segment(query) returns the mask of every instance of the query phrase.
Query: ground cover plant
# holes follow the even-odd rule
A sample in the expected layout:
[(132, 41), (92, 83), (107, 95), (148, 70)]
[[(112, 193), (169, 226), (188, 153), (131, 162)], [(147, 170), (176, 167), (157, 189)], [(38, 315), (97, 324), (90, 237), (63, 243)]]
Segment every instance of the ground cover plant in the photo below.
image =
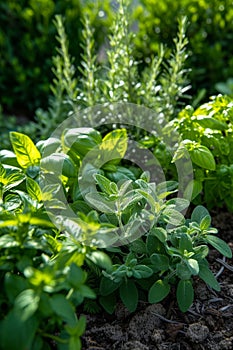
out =
[[(37, 121), (10, 133), (10, 149), (0, 149), (0, 213), (1, 281), (3, 286), (0, 296), (1, 312), (0, 333), (0, 349), (80, 349), (86, 321), (82, 313), (101, 312), (114, 313), (121, 301), (131, 314), (143, 303), (156, 304), (162, 302), (168, 296), (176, 296), (176, 302), (182, 313), (188, 311), (195, 299), (197, 281), (203, 280), (212, 291), (219, 292), (221, 287), (209, 264), (209, 253), (213, 248), (226, 258), (232, 258), (231, 250), (227, 243), (218, 237), (208, 210), (198, 202), (185, 217), (184, 213), (190, 204), (187, 198), (200, 199), (204, 197), (206, 204), (210, 206), (208, 184), (220, 169), (231, 170), (232, 110), (231, 99), (220, 96), (195, 111), (188, 107), (184, 108), (184, 99), (188, 86), (184, 63), (187, 57), (186, 51), (187, 41), (185, 36), (186, 18), (180, 19), (172, 53), (165, 65), (163, 58), (166, 50), (161, 46), (160, 55), (152, 60), (151, 65), (140, 75), (137, 62), (133, 59), (133, 35), (130, 30), (129, 1), (119, 1), (119, 6), (113, 26), (108, 53), (108, 67), (99, 67), (94, 52), (94, 44), (89, 19), (86, 17), (83, 35), (84, 56), (81, 69), (83, 76), (80, 86), (75, 78), (74, 69), (68, 50), (68, 42), (61, 17), (57, 15), (55, 22), (58, 33), (59, 51), (54, 60), (54, 71), (55, 77), (49, 111), (39, 110), (36, 115)], [(92, 107), (99, 103), (110, 105), (120, 101), (144, 105), (156, 110), (168, 135), (172, 127), (180, 133), (179, 142), (170, 150), (155, 131), (151, 133), (118, 123), (95, 127), (65, 127), (60, 135), (48, 139), (56, 127), (69, 115), (78, 115), (86, 107)], [(124, 159), (130, 145), (131, 136), (143, 149), (148, 149), (162, 164), (167, 181), (155, 181), (151, 172), (142, 170), (137, 164)], [(193, 190), (189, 185), (183, 198), (176, 197), (179, 185), (175, 171), (175, 160), (188, 154), (191, 158), (194, 168)], [(227, 194), (220, 187), (219, 194), (222, 201), (231, 209)], [(228, 181), (221, 181), (219, 185), (231, 192), (232, 184), (227, 176)], [(76, 217), (65, 217), (68, 204)], [(65, 196), (65, 204), (57, 195), (61, 191)], [(90, 166), (85, 162), (89, 153)], [(26, 134), (35, 136), (34, 142)]]

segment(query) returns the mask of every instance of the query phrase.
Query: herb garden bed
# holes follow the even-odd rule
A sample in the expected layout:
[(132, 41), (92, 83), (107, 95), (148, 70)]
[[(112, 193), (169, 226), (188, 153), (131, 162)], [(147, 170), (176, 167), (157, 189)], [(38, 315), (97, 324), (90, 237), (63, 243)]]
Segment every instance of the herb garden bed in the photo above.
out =
[[(212, 271), (219, 276), (218, 280), (221, 285), (221, 292), (216, 292), (208, 288), (204, 282), (197, 278), (194, 283), (195, 295), (195, 300), (189, 311), (185, 313), (180, 312), (175, 301), (175, 293), (170, 295), (164, 302), (152, 305), (145, 303), (140, 304), (138, 310), (131, 315), (122, 304), (119, 304), (114, 315), (110, 315), (102, 313), (94, 315), (86, 314), (87, 320), (87, 329), (83, 337), (83, 349), (88, 350), (105, 350), (109, 349), (136, 350), (166, 350), (170, 349), (177, 350), (199, 350), (206, 349), (217, 350), (232, 349), (233, 345), (233, 272), (228, 268), (223, 266), (217, 259), (222, 260), (222, 256), (215, 250), (210, 250), (209, 260)], [(233, 214), (225, 212), (212, 212), (213, 225), (219, 229), (219, 236), (228, 242), (232, 241), (233, 233)], [(230, 247), (233, 251), (233, 244), (231, 242)], [(231, 261), (227, 262), (231, 265)]]

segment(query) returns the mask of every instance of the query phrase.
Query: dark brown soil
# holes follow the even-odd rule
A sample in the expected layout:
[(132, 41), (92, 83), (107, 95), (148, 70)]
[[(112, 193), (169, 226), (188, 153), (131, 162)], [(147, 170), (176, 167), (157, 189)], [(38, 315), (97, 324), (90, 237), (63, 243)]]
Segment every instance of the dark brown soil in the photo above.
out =
[[(114, 315), (110, 316), (104, 313), (95, 315), (87, 315), (87, 329), (82, 339), (83, 349), (88, 350), (105, 350), (109, 349), (130, 350), (150, 350), (154, 349), (163, 350), (197, 350), (202, 349), (209, 350), (233, 350), (233, 262), (226, 259), (225, 261), (228, 265), (224, 266), (223, 257), (216, 250), (211, 250), (208, 259), (212, 270), (215, 274), (221, 286), (221, 292), (216, 292), (207, 287), (201, 280), (196, 279), (194, 283), (195, 293), (195, 300), (188, 312), (184, 313), (180, 312), (175, 301), (175, 294), (168, 297), (161, 303), (152, 305), (145, 303), (141, 303), (138, 308), (137, 312), (131, 314), (125, 309), (123, 305), (119, 304)], [(219, 237), (227, 241), (233, 250), (233, 214), (227, 213), (219, 213), (215, 212), (213, 215), (213, 226), (219, 228)]]

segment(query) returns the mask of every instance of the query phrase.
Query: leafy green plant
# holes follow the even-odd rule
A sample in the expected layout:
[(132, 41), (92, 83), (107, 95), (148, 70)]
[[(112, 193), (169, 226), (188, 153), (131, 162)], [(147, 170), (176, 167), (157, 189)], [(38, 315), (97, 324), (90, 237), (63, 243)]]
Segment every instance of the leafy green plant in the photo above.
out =
[[(28, 136), (13, 131), (10, 136), (14, 152), (6, 151), (0, 151), (0, 239), (1, 254), (0, 263), (0, 275), (2, 286), (0, 297), (1, 313), (0, 333), (1, 337), (1, 349), (45, 348), (52, 349), (52, 343), (56, 343), (59, 349), (81, 349), (81, 343), (80, 338), (85, 329), (85, 317), (77, 318), (76, 307), (80, 305), (85, 298), (95, 298), (95, 294), (86, 284), (87, 274), (82, 267), (86, 259), (91, 259), (94, 253), (98, 263), (98, 252), (84, 249), (78, 241), (69, 241), (67, 237), (55, 227), (47, 215), (43, 202), (43, 196), (38, 183), (39, 163), (41, 156), (39, 150)], [(14, 338), (10, 335), (14, 328)]]
[(81, 22), (84, 15), (88, 13), (92, 26), (98, 30), (95, 35), (95, 41), (96, 49), (100, 48), (112, 19), (112, 15), (109, 2), (97, 2), (93, 3), (79, 0), (60, 1), (48, 0), (27, 0), (20, 2), (16, 0), (6, 0), (0, 4), (0, 48), (1, 52), (0, 63), (0, 68), (2, 72), (0, 79), (0, 85), (1, 103), (3, 107), (4, 113), (25, 114), (32, 117), (37, 108), (47, 108), (50, 91), (50, 86), (53, 80), (51, 69), (53, 65), (52, 58), (56, 53), (55, 28), (53, 24), (53, 20), (55, 16), (60, 14), (66, 18), (66, 30), (72, 44), (70, 48), (71, 55), (78, 63), (81, 56), (82, 50), (79, 44), (81, 40), (82, 24)]
[[(138, 34), (135, 39), (138, 60), (145, 63), (153, 55), (158, 52), (161, 42), (170, 48), (172, 43), (172, 34), (176, 27), (174, 19), (185, 15), (188, 19), (189, 24), (187, 30), (187, 36), (189, 40), (189, 46), (190, 54), (186, 62), (187, 67), (191, 69), (190, 75), (190, 79), (192, 83), (192, 95), (198, 94), (201, 89), (204, 89), (208, 97), (216, 93), (215, 84), (221, 81), (227, 81), (228, 78), (233, 76), (233, 70), (232, 51), (231, 44), (233, 33), (231, 24), (233, 16), (232, 4), (231, 0), (179, 0), (175, 1), (171, 0), (165, 0), (161, 2), (154, 0), (141, 0), (134, 14), (138, 22)], [(215, 56), (215, 60), (211, 59)]]
[[(182, 140), (173, 160), (183, 156), (183, 150), (187, 148), (194, 165), (194, 182), (189, 185), (194, 187), (193, 192), (193, 198), (196, 198), (196, 202), (204, 201), (209, 208), (227, 206), (228, 210), (233, 210), (232, 202), (233, 186), (233, 141), (232, 126), (233, 119), (232, 117), (233, 109), (232, 98), (220, 95), (212, 98), (210, 102), (204, 104), (195, 110), (192, 107), (188, 106), (166, 127), (167, 131), (176, 129), (180, 134)], [(191, 189), (187, 187), (187, 192)]]
[[(215, 277), (208, 266), (207, 258), (209, 251), (208, 245), (211, 245), (227, 258), (232, 256), (231, 250), (225, 242), (216, 236), (217, 230), (211, 227), (211, 217), (205, 207), (197, 206), (194, 210), (190, 219), (186, 219), (182, 213), (190, 204), (185, 198), (172, 198), (177, 191), (177, 183), (173, 181), (159, 183), (149, 182), (150, 174), (143, 172), (133, 164), (130, 169), (125, 168), (123, 158), (128, 147), (127, 138), (127, 131), (123, 129), (115, 129), (102, 137), (100, 133), (93, 129), (74, 128), (63, 131), (59, 147), (71, 158), (79, 172), (79, 181), (74, 177), (70, 180), (66, 195), (69, 204), (76, 213), (77, 218), (63, 223), (63, 229), (72, 232), (73, 223), (78, 223), (80, 229), (77, 235), (82, 241), (91, 246), (97, 245), (110, 247), (103, 250), (111, 259), (114, 264), (104, 262), (105, 269), (99, 285), (95, 285), (100, 303), (108, 312), (112, 313), (119, 297), (131, 312), (135, 311), (140, 297), (152, 303), (161, 301), (175, 288), (179, 307), (184, 313), (189, 308), (193, 301), (194, 295), (192, 284), (193, 278), (197, 276), (204, 280), (210, 287), (218, 291), (220, 287)], [(46, 161), (41, 165), (45, 173), (49, 170), (50, 174), (56, 174), (60, 160), (52, 152), (50, 156), (46, 154)], [(63, 185), (67, 187), (67, 180), (63, 177)], [(52, 168), (48, 164), (48, 159), (53, 162)], [(86, 161), (87, 151), (90, 158)]]

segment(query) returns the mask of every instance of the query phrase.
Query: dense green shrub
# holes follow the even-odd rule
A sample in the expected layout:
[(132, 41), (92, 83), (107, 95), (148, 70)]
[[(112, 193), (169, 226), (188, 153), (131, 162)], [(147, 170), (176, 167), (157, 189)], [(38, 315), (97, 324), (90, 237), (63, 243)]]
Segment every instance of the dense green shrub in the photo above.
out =
[(197, 93), (200, 89), (205, 88), (208, 97), (215, 93), (215, 84), (220, 81), (225, 82), (228, 78), (233, 76), (233, 49), (232, 45), (233, 33), (232, 23), (233, 17), (233, 4), (232, 0), (165, 0), (161, 1), (153, 0), (141, 0), (141, 5), (136, 12), (136, 16), (139, 22), (139, 32), (136, 40), (138, 53), (140, 60), (145, 61), (152, 53), (157, 52), (159, 46), (161, 42), (168, 45), (170, 48), (173, 34), (176, 26), (175, 19), (182, 15), (187, 16), (189, 23), (187, 34), (190, 44), (190, 48), (191, 54), (187, 62), (188, 67), (191, 68), (190, 78), (193, 86), (193, 93)]
[[(62, 14), (65, 19), (65, 24), (68, 35), (71, 42), (70, 51), (75, 60), (75, 65), (79, 62), (81, 53), (80, 40), (82, 28), (81, 21), (84, 13), (89, 13), (94, 27), (98, 28), (98, 35), (95, 36), (95, 44), (99, 47), (104, 40), (105, 36), (104, 28), (108, 26), (108, 22), (112, 16), (105, 16), (108, 9), (108, 2), (101, 5), (83, 2), (79, 0), (61, 0), (57, 1), (51, 0), (26, 0), (22, 1), (14, 0), (1, 1), (0, 8), (0, 89), (1, 101), (4, 111), (16, 114), (32, 114), (39, 107), (46, 107), (48, 102), (48, 96), (50, 93), (50, 85), (52, 81), (52, 57), (56, 52), (56, 40), (55, 38), (56, 30), (53, 24), (53, 19), (56, 14)], [(102, 12), (98, 12), (101, 8)]]

